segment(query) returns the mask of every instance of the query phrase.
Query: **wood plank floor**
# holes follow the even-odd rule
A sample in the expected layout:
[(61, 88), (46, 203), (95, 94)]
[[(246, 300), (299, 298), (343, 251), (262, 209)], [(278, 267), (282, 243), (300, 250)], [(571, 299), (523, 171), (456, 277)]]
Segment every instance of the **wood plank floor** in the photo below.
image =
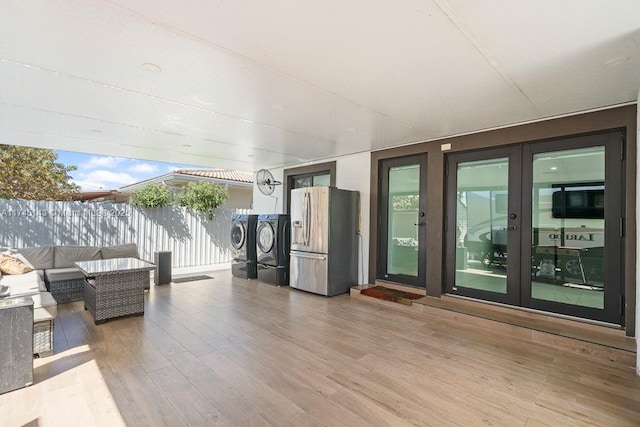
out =
[(626, 337), (624, 329), (617, 327), (607, 327), (563, 318), (539, 312), (530, 312), (500, 305), (478, 302), (452, 296), (445, 295), (441, 298), (425, 297), (415, 302), (429, 306), (441, 308), (447, 310), (518, 326), (534, 330), (593, 343), (634, 353), (633, 357), (635, 366), (635, 357), (636, 345), (634, 337)]
[(640, 426), (640, 379), (630, 367), (605, 363), (519, 338), (517, 334), (468, 327), (437, 315), (437, 310), (420, 313), (368, 302), (345, 295), (329, 298), (233, 278), (228, 271), (215, 271), (214, 279), (154, 287), (146, 294), (146, 316), (113, 320), (96, 327), (81, 302), (60, 305), (55, 328), (55, 355), (34, 361), (34, 385), (0, 396), (0, 426), (130, 425), (135, 426), (225, 425), (358, 426), (366, 425), (499, 426)]

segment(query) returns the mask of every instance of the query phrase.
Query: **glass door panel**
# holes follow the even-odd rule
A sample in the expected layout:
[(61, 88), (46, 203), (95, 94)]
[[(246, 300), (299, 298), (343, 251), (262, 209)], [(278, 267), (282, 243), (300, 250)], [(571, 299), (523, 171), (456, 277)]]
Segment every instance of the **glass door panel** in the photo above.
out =
[(425, 286), (426, 244), (426, 156), (419, 155), (394, 159), (384, 160), (381, 164), (381, 173), (382, 179), (380, 193), (381, 210), (380, 227), (381, 236), (380, 241), (378, 278), (394, 281), (408, 285), (421, 287)]
[(387, 209), (388, 219), (388, 227), (387, 264), (387, 273), (392, 274), (399, 274), (411, 276), (418, 276), (418, 241), (419, 203), (420, 199), (419, 188), (420, 167), (417, 163), (413, 165), (391, 167), (388, 172), (389, 190)]
[(605, 225), (604, 215), (605, 187), (605, 146), (533, 154), (532, 253), (531, 298), (599, 309), (604, 309), (604, 275)]
[(623, 264), (622, 240), (624, 230), (622, 180), (624, 167), (622, 137), (621, 132), (611, 132), (467, 153), (454, 153), (447, 156), (446, 289), (448, 293), (488, 300), (566, 315), (624, 325)]
[(507, 240), (508, 190), (508, 158), (497, 158), (457, 163), (457, 183), (456, 230), (457, 236), (455, 258), (455, 287), (473, 288), (503, 294), (507, 294), (507, 260), (508, 244)]
[(330, 174), (324, 174), (320, 175), (315, 175), (313, 178), (313, 186), (330, 186)]
[(446, 292), (453, 294), (513, 304), (519, 301), (518, 273), (520, 260), (519, 223), (520, 202), (517, 191), (512, 191), (517, 185), (518, 164), (520, 160), (520, 153), (518, 148), (502, 148), (477, 152), (452, 154), (448, 157), (447, 243)]
[(548, 141), (528, 145), (523, 148), (523, 194), (529, 194), (522, 203), (527, 216), (523, 222), (523, 259), (529, 264), (522, 266), (522, 306), (617, 324), (624, 324), (623, 311), (623, 260), (622, 241), (624, 228), (623, 213), (622, 173), (624, 164), (620, 131), (576, 137), (560, 141)]
[(293, 177), (292, 189), (297, 188), (309, 187), (316, 186), (330, 186), (330, 181), (331, 175), (328, 173), (317, 173), (315, 174), (302, 175)]
[(293, 188), (301, 188), (308, 187), (312, 186), (312, 177), (310, 176), (303, 176), (301, 177), (294, 177), (293, 180)]

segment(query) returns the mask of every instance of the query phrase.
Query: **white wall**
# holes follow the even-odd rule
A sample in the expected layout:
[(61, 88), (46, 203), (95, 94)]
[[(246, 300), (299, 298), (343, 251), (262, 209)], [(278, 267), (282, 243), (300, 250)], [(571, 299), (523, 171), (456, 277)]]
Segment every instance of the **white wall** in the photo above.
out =
[(252, 205), (253, 193), (253, 187), (248, 186), (246, 187), (233, 187), (229, 188), (229, 197), (225, 200), (224, 204), (220, 206), (220, 208), (233, 209), (251, 209)]
[[(252, 210), (254, 214), (269, 214), (284, 213), (283, 202), (283, 192), (284, 184), (276, 185), (273, 193), (268, 196), (261, 193), (254, 182), (253, 189), (253, 205)], [(275, 180), (284, 183), (284, 168), (278, 168), (276, 169), (269, 169), (273, 175)]]
[[(368, 279), (369, 239), (369, 219), (370, 187), (370, 152), (329, 159), (323, 159), (320, 163), (336, 161), (336, 188), (360, 192), (360, 233), (362, 237), (359, 253), (359, 284), (367, 283)], [(283, 198), (283, 191), (284, 185), (278, 185), (271, 196), (264, 196), (254, 184), (253, 201), (253, 213), (257, 214), (270, 213), (284, 213)], [(283, 182), (284, 168), (270, 169), (276, 180)], [(291, 168), (310, 165), (314, 163), (307, 163), (288, 167)]]

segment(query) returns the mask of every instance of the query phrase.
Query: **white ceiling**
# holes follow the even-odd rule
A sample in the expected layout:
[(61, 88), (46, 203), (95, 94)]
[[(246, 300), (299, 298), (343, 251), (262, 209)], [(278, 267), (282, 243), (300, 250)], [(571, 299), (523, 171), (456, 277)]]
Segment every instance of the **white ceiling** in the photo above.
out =
[[(376, 149), (637, 101), (640, 84), (640, 0), (519, 0), (342, 0), (306, 1), (284, 0), (2, 0), (0, 7), (0, 143), (22, 145), (243, 170), (283, 166)], [(160, 72), (143, 70), (142, 63), (157, 64)], [(606, 63), (617, 58), (627, 58), (617, 66)]]

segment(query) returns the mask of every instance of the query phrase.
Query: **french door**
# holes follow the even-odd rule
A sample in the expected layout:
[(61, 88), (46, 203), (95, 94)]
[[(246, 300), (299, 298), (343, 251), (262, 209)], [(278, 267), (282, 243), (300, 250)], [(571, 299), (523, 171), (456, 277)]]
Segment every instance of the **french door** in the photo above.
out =
[(426, 287), (426, 279), (426, 154), (383, 160), (380, 164), (380, 209), (379, 226), (380, 234), (378, 252), (378, 263), (377, 278), (387, 280), (417, 287)]
[(521, 161), (521, 149), (513, 147), (452, 155), (448, 158), (447, 173), (448, 190), (447, 211), (447, 292), (482, 299), (516, 305), (520, 299), (519, 272), (520, 252), (519, 231), (521, 224), (521, 210), (518, 191), (514, 189), (519, 178), (519, 165)]
[(622, 214), (622, 132), (600, 134), (527, 144), (512, 147), (453, 154), (447, 158), (447, 235), (445, 291), (449, 293), (623, 325), (622, 246), (623, 219)]

